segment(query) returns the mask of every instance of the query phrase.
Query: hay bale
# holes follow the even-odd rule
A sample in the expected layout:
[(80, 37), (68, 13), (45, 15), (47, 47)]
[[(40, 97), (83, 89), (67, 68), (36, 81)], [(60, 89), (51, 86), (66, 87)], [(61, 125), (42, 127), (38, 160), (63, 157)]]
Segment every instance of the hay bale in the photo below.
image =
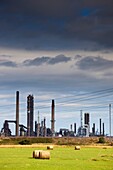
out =
[(38, 160), (39, 156), (39, 152), (43, 150), (34, 150), (33, 153), (33, 158), (37, 158)]
[(47, 150), (53, 150), (53, 146), (51, 145), (49, 146), (47, 146)]
[(46, 151), (40, 151), (39, 154), (39, 159), (50, 159), (50, 152)]
[(80, 150), (80, 146), (75, 146), (75, 150)]

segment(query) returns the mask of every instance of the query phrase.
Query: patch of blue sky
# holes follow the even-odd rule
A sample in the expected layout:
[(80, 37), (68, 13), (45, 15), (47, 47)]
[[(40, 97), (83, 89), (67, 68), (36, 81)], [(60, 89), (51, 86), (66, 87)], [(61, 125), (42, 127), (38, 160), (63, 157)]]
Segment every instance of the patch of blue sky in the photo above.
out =
[(83, 8), (81, 12), (81, 15), (85, 17), (88, 16), (90, 16), (91, 12), (91, 9), (89, 8)]

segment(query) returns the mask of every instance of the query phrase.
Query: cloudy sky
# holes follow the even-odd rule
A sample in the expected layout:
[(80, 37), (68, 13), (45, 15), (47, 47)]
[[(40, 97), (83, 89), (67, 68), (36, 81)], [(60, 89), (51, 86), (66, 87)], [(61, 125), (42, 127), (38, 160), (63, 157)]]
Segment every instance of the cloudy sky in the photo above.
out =
[[(0, 128), (2, 127), (5, 119), (15, 119), (15, 94), (18, 89), (20, 92), (20, 123), (26, 124), (26, 98), (28, 94), (33, 94), (35, 99), (35, 120), (37, 118), (38, 109), (40, 113), (40, 119), (47, 118), (47, 125), (50, 126), (50, 112), (51, 100), (55, 98), (56, 106), (56, 129), (63, 127), (70, 128), (70, 124), (76, 122), (78, 127), (80, 124), (80, 109), (84, 112), (89, 112), (91, 116), (91, 126), (101, 118), (104, 123), (105, 121), (106, 133), (109, 133), (109, 126), (108, 107), (110, 102), (112, 104), (113, 91), (112, 86), (113, 88), (113, 0), (106, 0), (51, 0), (1, 0), (0, 3), (0, 121)], [(100, 125), (97, 122), (96, 128)]]

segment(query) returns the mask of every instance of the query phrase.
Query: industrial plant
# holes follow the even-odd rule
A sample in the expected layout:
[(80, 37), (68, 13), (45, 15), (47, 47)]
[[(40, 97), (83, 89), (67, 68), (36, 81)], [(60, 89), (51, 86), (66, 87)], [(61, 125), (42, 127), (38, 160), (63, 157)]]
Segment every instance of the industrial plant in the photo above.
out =
[[(76, 124), (76, 123), (70, 125), (70, 129), (66, 128), (60, 128), (58, 133), (55, 130), (55, 103), (54, 99), (52, 99), (51, 106), (51, 121), (50, 119), (51, 124), (50, 128), (46, 127), (46, 120), (45, 116), (44, 118), (40, 123), (39, 112), (38, 113), (38, 121), (34, 121), (34, 96), (29, 94), (27, 97), (27, 126), (24, 125), (19, 123), (19, 91), (17, 91), (16, 94), (16, 109), (15, 114), (16, 112), (15, 120), (5, 120), (2, 128), (1, 131), (0, 135), (3, 136), (7, 137), (8, 136), (12, 136), (12, 133), (9, 127), (10, 122), (15, 124), (15, 135), (13, 135), (17, 137), (20, 136), (37, 137), (41, 136), (42, 137), (52, 136), (51, 137), (59, 136), (60, 137), (66, 136), (79, 137), (84, 137), (95, 136), (99, 135), (100, 136), (104, 136), (105, 134), (104, 124), (100, 118), (99, 120), (99, 124), (100, 124), (99, 128), (99, 132), (96, 132), (95, 127), (95, 123), (93, 123), (93, 126), (91, 132), (90, 131), (90, 114), (88, 113), (84, 113), (84, 116), (81, 109), (80, 114), (80, 118), (81, 122), (79, 127), (77, 129)], [(35, 127), (35, 129), (32, 128)]]
[(16, 137), (21, 136), (35, 136), (39, 137), (40, 136), (44, 137), (49, 136), (55, 136), (55, 105), (54, 100), (52, 100), (51, 111), (51, 129), (46, 127), (46, 120), (45, 116), (43, 121), (42, 119), (40, 123), (39, 120), (39, 112), (38, 115), (38, 121), (35, 121), (35, 130), (33, 129), (34, 125), (34, 96), (32, 95), (28, 95), (27, 100), (27, 127), (24, 125), (19, 123), (19, 91), (17, 91), (16, 94), (16, 120), (5, 120), (3, 126), (3, 128), (1, 130), (1, 136), (11, 136), (11, 131), (9, 127), (9, 123), (14, 123), (15, 125), (15, 135)]

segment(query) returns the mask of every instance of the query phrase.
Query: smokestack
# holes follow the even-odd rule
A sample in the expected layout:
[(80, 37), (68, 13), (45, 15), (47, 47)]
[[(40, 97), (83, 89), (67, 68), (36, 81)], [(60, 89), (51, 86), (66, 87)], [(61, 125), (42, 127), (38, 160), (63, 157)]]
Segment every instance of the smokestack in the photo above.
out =
[(85, 125), (89, 125), (89, 113), (85, 113), (84, 116), (84, 123)]
[(109, 134), (111, 138), (111, 104), (109, 104)]
[(52, 137), (55, 133), (55, 128), (54, 130), (55, 126), (54, 128), (55, 124), (55, 116), (54, 118), (55, 114), (54, 116), (55, 112), (54, 109), (55, 107), (54, 100), (52, 100), (51, 113), (51, 127)]
[(39, 111), (38, 112), (38, 117), (37, 130), (37, 137), (39, 137), (40, 131), (40, 122)]
[(74, 123), (74, 132), (76, 135), (76, 123)]
[(19, 91), (17, 91), (16, 94), (16, 136), (19, 136)]
[(46, 137), (46, 118), (44, 116), (44, 137)]
[(42, 119), (41, 124), (41, 136), (43, 136), (44, 132), (44, 123)]
[(104, 127), (104, 122), (103, 125), (103, 137), (104, 135), (104, 130), (105, 132)]
[(72, 123), (70, 126), (70, 130), (72, 131)]
[(80, 114), (81, 122), (81, 127), (83, 127), (83, 117), (82, 110), (80, 110)]
[(101, 134), (101, 118), (100, 120), (100, 136)]
[(35, 133), (37, 133), (37, 124), (38, 124), (36, 120), (35, 122)]
[(93, 125), (92, 132), (94, 136), (95, 134), (95, 123), (93, 123)]

